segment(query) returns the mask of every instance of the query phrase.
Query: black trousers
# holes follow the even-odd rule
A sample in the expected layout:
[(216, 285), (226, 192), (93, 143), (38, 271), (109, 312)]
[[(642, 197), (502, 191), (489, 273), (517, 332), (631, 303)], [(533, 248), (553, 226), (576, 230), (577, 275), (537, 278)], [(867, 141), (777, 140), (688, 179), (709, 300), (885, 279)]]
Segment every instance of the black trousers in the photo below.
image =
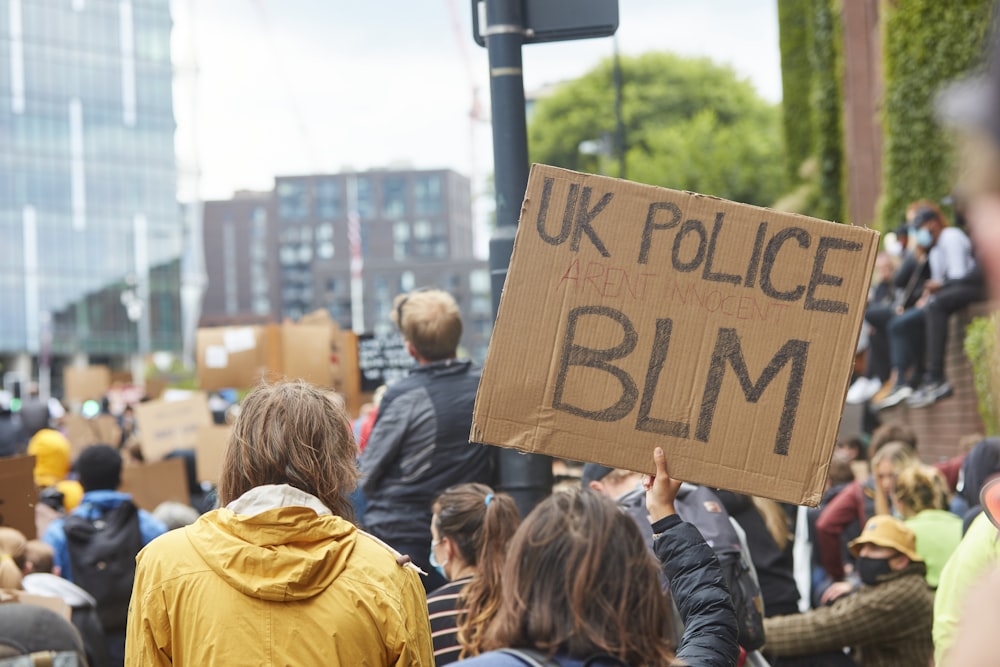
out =
[(870, 306), (865, 310), (864, 319), (871, 327), (865, 373), (866, 377), (877, 378), (884, 383), (890, 378), (891, 368), (891, 362), (888, 329), (889, 321), (896, 315), (892, 306)]
[(924, 309), (926, 339), (926, 356), (927, 380), (932, 382), (945, 381), (944, 360), (947, 341), (949, 316), (969, 304), (985, 299), (985, 287), (980, 284), (967, 284), (958, 283), (942, 286), (927, 303)]

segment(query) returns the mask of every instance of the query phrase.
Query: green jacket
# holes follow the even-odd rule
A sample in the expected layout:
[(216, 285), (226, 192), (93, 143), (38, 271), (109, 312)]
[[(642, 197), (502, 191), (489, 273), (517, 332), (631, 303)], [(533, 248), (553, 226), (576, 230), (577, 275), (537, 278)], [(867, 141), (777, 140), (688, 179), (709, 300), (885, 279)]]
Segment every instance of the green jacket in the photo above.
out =
[(935, 649), (935, 664), (939, 667), (948, 667), (947, 652), (953, 642), (957, 624), (963, 608), (966, 595), (972, 585), (983, 576), (990, 566), (1000, 563), (1000, 541), (997, 530), (985, 514), (980, 514), (974, 521), (943, 569), (939, 582), (934, 607), (933, 637)]
[(942, 569), (962, 538), (962, 519), (953, 513), (945, 510), (927, 509), (906, 520), (906, 525), (914, 532), (916, 539), (916, 551), (923, 559), (927, 569), (927, 584), (933, 588), (937, 587)]

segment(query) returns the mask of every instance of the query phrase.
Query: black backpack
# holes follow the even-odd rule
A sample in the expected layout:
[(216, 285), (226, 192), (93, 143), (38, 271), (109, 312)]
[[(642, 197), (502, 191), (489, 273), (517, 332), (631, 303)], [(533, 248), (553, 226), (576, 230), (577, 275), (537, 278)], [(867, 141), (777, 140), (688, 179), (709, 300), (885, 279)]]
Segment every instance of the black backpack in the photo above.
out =
[(684, 484), (675, 502), (677, 512), (683, 520), (694, 525), (708, 544), (715, 552), (730, 593), (736, 614), (739, 632), (739, 644), (749, 653), (765, 645), (763, 600), (759, 584), (750, 568), (749, 555), (743, 551), (739, 536), (732, 524), (729, 514), (716, 494), (706, 487)]
[(143, 545), (137, 507), (130, 501), (126, 500), (116, 507), (106, 512), (99, 518), (91, 520), (77, 514), (70, 514), (64, 521), (73, 581), (96, 599), (98, 615), (105, 632), (124, 630), (127, 623), (127, 614), (135, 573), (135, 558)]

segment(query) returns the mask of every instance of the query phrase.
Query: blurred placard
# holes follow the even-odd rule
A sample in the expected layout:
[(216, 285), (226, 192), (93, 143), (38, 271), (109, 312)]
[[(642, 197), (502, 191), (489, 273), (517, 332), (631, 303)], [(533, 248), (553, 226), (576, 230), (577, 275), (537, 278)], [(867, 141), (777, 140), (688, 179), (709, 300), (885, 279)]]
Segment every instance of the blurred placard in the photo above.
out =
[(195, 449), (197, 445), (199, 428), (213, 423), (205, 394), (200, 392), (194, 392), (186, 399), (170, 401), (161, 399), (137, 404), (134, 409), (143, 456), (147, 462), (158, 461), (168, 454), (179, 449)]
[(71, 401), (100, 400), (107, 392), (111, 385), (111, 372), (107, 366), (97, 365), (77, 367), (73, 366), (65, 368), (63, 377), (64, 383), (64, 399)]
[(38, 494), (33, 475), (35, 456), (21, 456), (0, 459), (0, 525), (17, 529), (28, 539), (34, 539), (36, 535), (35, 508), (38, 498)]
[(134, 502), (139, 507), (151, 513), (160, 504), (167, 501), (174, 501), (190, 505), (190, 497), (184, 458), (178, 457), (152, 463), (125, 466), (122, 470), (122, 478), (121, 491), (131, 494)]

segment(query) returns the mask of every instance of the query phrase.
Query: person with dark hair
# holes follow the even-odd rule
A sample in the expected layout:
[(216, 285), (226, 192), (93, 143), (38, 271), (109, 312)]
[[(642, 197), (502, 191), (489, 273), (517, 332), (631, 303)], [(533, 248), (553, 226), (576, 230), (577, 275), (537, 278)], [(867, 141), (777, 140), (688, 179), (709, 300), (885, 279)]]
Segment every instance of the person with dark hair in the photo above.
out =
[(26, 561), (24, 569), (25, 573), (22, 583), (24, 590), (30, 594), (60, 598), (71, 608), (71, 621), (83, 640), (88, 660), (93, 667), (110, 664), (111, 660), (108, 653), (107, 640), (97, 612), (97, 601), (86, 591), (77, 585), (54, 574), (53, 553), (51, 546), (39, 540), (30, 540), (25, 545)]
[[(925, 407), (952, 394), (952, 388), (946, 381), (944, 369), (948, 316), (970, 303), (984, 299), (985, 291), (968, 236), (958, 228), (951, 226), (937, 208), (925, 207), (917, 211), (912, 222), (917, 245), (926, 252), (931, 276), (924, 284), (923, 293), (912, 309), (892, 319), (889, 325), (890, 344), (896, 387), (879, 405), (889, 407), (905, 400), (910, 407)], [(922, 357), (926, 368), (923, 377), (919, 377), (918, 366)]]
[(362, 488), (366, 498), (365, 528), (398, 550), (409, 555), (417, 566), (429, 571), (424, 580), (425, 589), (430, 593), (446, 582), (429, 564), (431, 505), (434, 498), (452, 485), (464, 483), (493, 484), (495, 447), (469, 442), (473, 409), (481, 373), (480, 365), (457, 357), (463, 327), (461, 314), (453, 297), (440, 289), (421, 290), (397, 295), (391, 317), (404, 338), (407, 352), (417, 362), (409, 375), (391, 385), (382, 398), (367, 446), (361, 456)]
[(246, 397), (230, 434), (219, 485), (220, 508), (202, 515), (194, 524), (169, 532), (146, 547), (138, 556), (128, 624), (128, 663), (136, 665), (237, 665), (279, 661), (283, 664), (396, 666), (432, 664), (432, 645), (423, 589), (416, 568), (402, 555), (355, 527), (349, 495), (357, 484), (356, 446), (347, 412), (324, 391), (303, 381), (258, 386)]
[[(0, 665), (8, 664), (14, 666), (41, 664), (55, 665), (63, 667), (86, 667), (88, 663), (80, 636), (70, 622), (58, 613), (38, 605), (18, 603), (0, 603)], [(10, 660), (23, 656), (27, 661)]]
[[(117, 490), (121, 482), (122, 458), (116, 449), (108, 445), (92, 445), (81, 452), (75, 465), (84, 493), (80, 504), (69, 516), (52, 521), (42, 538), (53, 548), (55, 564), (64, 578), (79, 585), (97, 599), (97, 607), (107, 639), (107, 646), (113, 666), (124, 663), (125, 627), (129, 591), (134, 571), (134, 559), (140, 548), (167, 531), (166, 526), (146, 511), (135, 507), (131, 495)], [(105, 583), (94, 577), (94, 569), (112, 573), (103, 557), (111, 554), (124, 571), (119, 574), (122, 578), (115, 590), (105, 589)], [(95, 535), (108, 551), (99, 555), (89, 549)]]
[(438, 667), (481, 652), (482, 631), (495, 612), (498, 604), (501, 584), (501, 572), (509, 542), (520, 523), (520, 516), (514, 500), (507, 494), (497, 493), (483, 484), (464, 484), (449, 488), (436, 499), (433, 506), (431, 558), (434, 565), (450, 582), (428, 595), (427, 602), (434, 644), (434, 658)]
[(962, 517), (963, 522), (962, 533), (967, 532), (972, 522), (982, 511), (980, 500), (980, 493), (986, 482), (995, 477), (1000, 476), (1000, 437), (993, 436), (981, 439), (971, 448), (962, 465), (960, 473), (959, 492), (964, 500), (967, 508)]
[(659, 585), (659, 567), (634, 521), (620, 510), (613, 500), (587, 489), (558, 492), (543, 501), (526, 517), (512, 540), (503, 571), (504, 584), (498, 611), (485, 631), (484, 645), (492, 650), (465, 661), (472, 667), (522, 667), (531, 660), (542, 663), (550, 659), (563, 666), (664, 665), (678, 662), (699, 667), (733, 666), (738, 656), (736, 616), (715, 555), (695, 527), (680, 520), (673, 505), (681, 483), (670, 478), (663, 450), (655, 449), (656, 476), (645, 481), (649, 518), (656, 536), (654, 547), (686, 627), (682, 639), (674, 652), (670, 606)]

